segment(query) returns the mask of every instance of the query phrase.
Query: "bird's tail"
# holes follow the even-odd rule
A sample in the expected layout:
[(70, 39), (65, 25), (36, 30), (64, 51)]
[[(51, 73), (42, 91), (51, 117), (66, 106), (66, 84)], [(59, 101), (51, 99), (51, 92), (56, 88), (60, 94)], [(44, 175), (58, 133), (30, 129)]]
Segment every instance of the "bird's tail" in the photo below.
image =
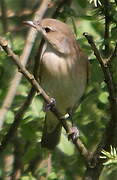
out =
[(41, 142), (41, 146), (47, 148), (51, 150), (53, 150), (59, 142), (60, 138), (61, 132), (62, 127), (60, 123), (56, 118), (56, 117), (53, 116), (55, 115), (51, 115), (51, 117), (47, 115), (45, 119), (45, 122), (43, 130), (42, 138)]

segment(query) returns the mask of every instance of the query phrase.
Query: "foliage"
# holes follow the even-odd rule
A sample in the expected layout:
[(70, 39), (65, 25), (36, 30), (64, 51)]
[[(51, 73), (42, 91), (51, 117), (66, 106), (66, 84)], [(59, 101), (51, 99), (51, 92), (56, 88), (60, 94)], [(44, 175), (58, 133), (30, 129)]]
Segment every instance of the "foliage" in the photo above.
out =
[(102, 5), (100, 0), (89, 0), (89, 3), (94, 3), (95, 7), (99, 6), (97, 5)]
[[(105, 163), (102, 164), (106, 166), (111, 165), (117, 165), (117, 150), (111, 146), (111, 150), (112, 151), (108, 152), (104, 150), (102, 150), (102, 152), (103, 156), (100, 156), (100, 158), (105, 159), (107, 159)], [(116, 168), (117, 168), (117, 167), (116, 166)]]
[(103, 150), (102, 151), (102, 155), (100, 157), (101, 159), (105, 159), (105, 162), (103, 163), (104, 167), (105, 165), (104, 172), (107, 172), (106, 177), (107, 178), (110, 174), (111, 176), (112, 172), (116, 172), (117, 170), (117, 152), (116, 148), (115, 148), (111, 146), (110, 148), (110, 152)]
[[(67, 4), (63, 7), (63, 11), (59, 12), (56, 17), (64, 21), (67, 17), (67, 22), (73, 30), (77, 40), (83, 49), (89, 57), (91, 74), (86, 92), (81, 104), (74, 114), (73, 118), (75, 126), (76, 124), (80, 130), (80, 137), (90, 150), (95, 150), (98, 143), (110, 118), (109, 103), (108, 96), (109, 96), (108, 92), (101, 68), (86, 40), (82, 34), (86, 31), (94, 36), (97, 46), (104, 57), (105, 38), (104, 40), (104, 19), (105, 13), (104, 8), (104, 4), (102, 0), (73, 0), (72, 6), (68, 8)], [(1, 158), (3, 163), (0, 164), (0, 178), (5, 179), (8, 174), (12, 175), (12, 170), (11, 166), (15, 156), (18, 152), (19, 162), (23, 167), (23, 171), (21, 180), (30, 180), (37, 179), (40, 177), (45, 178), (50, 165), (51, 167), (51, 172), (46, 179), (50, 180), (57, 179), (61, 180), (65, 179), (70, 180), (81, 179), (85, 171), (85, 163), (74, 147), (72, 143), (68, 141), (64, 129), (62, 134), (60, 143), (56, 151), (52, 153), (52, 162), (48, 164), (48, 152), (45, 150), (41, 150), (40, 143), (45, 114), (43, 111), (43, 103), (41, 98), (37, 95), (36, 95), (26, 113), (21, 121), (17, 134), (12, 143), (7, 148)], [(0, 33), (9, 40), (11, 48), (18, 54), (21, 55), (25, 42), (25, 38), (27, 34), (27, 28), (24, 28), (22, 21), (27, 19), (31, 19), (35, 6), (32, 1), (25, 1), (25, 6), (23, 6), (24, 1), (18, 0), (17, 1), (11, 0), (6, 0), (6, 10), (8, 15), (7, 22), (7, 34), (4, 33), (4, 25), (2, 20), (0, 24)], [(6, 55), (2, 49), (0, 49), (0, 105), (1, 107), (9, 88), (11, 79), (14, 75), (16, 68), (13, 64), (10, 58)], [(27, 97), (30, 87), (29, 83), (23, 78), (18, 88), (14, 101), (7, 114), (4, 126), (0, 133), (0, 140), (7, 133), (10, 126), (13, 122), (13, 119), (16, 113)], [(108, 39), (110, 52), (112, 52), (115, 44), (116, 33), (117, 29), (117, 16), (116, 1), (110, 0), (109, 12), (110, 34)], [(107, 159), (103, 166), (111, 166), (111, 170), (106, 169), (106, 177), (108, 180), (108, 172), (110, 172), (109, 178), (113, 177), (113, 170), (117, 178), (117, 158), (116, 149), (111, 147), (111, 152), (102, 151), (103, 156), (100, 157)], [(31, 72), (33, 68), (35, 53), (37, 49), (37, 43), (32, 51), (27, 67)], [(116, 69), (117, 65), (116, 57), (113, 61), (112, 70), (115, 83), (117, 83), (117, 73)], [(22, 12), (22, 14), (28, 9), (31, 13), (27, 15), (21, 15), (17, 16), (17, 13)], [(9, 163), (10, 165), (6, 168)]]

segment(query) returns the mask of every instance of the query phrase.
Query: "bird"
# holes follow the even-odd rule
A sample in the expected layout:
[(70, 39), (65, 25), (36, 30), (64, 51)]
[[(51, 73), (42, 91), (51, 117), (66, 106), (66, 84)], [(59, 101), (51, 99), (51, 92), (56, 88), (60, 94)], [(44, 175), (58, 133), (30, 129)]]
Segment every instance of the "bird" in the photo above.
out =
[[(39, 75), (40, 79), (40, 83), (42, 87), (47, 93), (51, 97), (53, 97), (56, 101), (56, 105), (61, 113), (64, 114), (69, 113), (73, 114), (73, 113), (80, 104), (80, 100), (84, 93), (86, 88), (88, 77), (89, 66), (88, 59), (87, 55), (85, 54), (76, 40), (74, 34), (70, 28), (67, 24), (57, 19), (45, 18), (40, 21), (25, 21), (25, 24), (34, 28), (41, 34), (45, 41), (41, 54), (40, 63), (40, 70)], [(54, 115), (51, 111), (47, 111), (46, 114), (44, 125), (41, 142), (42, 147), (46, 148), (53, 151), (58, 144), (60, 140), (62, 126), (60, 122)]]

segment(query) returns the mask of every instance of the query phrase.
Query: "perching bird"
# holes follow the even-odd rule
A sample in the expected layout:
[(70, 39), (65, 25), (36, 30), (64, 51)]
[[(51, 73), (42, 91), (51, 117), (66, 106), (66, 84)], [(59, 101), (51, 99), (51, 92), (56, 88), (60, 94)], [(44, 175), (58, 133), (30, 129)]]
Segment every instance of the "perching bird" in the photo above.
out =
[[(75, 110), (78, 106), (80, 99), (84, 93), (87, 82), (88, 74), (88, 60), (86, 55), (82, 51), (77, 43), (73, 34), (68, 25), (58, 20), (54, 19), (47, 18), (39, 22), (26, 21), (26, 24), (35, 28), (40, 32), (45, 40), (45, 43), (42, 51), (40, 69), (40, 83), (43, 89), (52, 97), (56, 99), (56, 105), (61, 113), (65, 114), (67, 112), (71, 112)], [(57, 118), (52, 114), (49, 110), (46, 115), (41, 144), (43, 145), (41, 146), (50, 149), (54, 149), (58, 143), (60, 138), (61, 130), (61, 125)]]

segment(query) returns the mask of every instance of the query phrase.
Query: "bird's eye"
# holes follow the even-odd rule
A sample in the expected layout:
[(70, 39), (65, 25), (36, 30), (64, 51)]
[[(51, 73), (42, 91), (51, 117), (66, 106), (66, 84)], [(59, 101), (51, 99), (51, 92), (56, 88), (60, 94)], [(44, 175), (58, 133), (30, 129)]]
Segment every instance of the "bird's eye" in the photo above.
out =
[(48, 27), (43, 28), (45, 29), (46, 33), (48, 33), (52, 30)]

